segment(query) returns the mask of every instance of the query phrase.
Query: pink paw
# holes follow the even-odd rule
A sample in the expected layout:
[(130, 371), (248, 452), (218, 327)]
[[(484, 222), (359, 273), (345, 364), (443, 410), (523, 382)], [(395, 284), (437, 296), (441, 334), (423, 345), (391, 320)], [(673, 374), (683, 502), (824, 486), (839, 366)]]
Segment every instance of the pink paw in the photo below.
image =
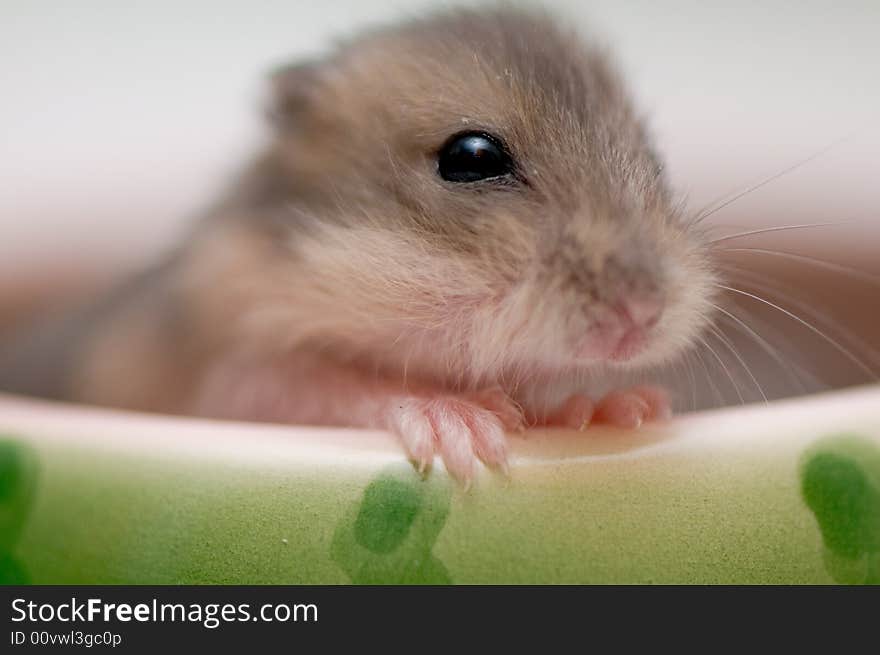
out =
[(639, 428), (645, 421), (671, 418), (672, 413), (668, 395), (662, 388), (643, 386), (630, 389), (611, 392), (597, 402), (584, 395), (572, 396), (547, 418), (546, 425), (582, 430), (592, 424), (602, 424), (625, 428)]
[(641, 386), (626, 390), (610, 392), (597, 403), (593, 422), (624, 428), (639, 428), (645, 421), (669, 419), (672, 415), (670, 400), (667, 392), (659, 387)]
[(523, 432), (526, 426), (522, 407), (512, 399), (499, 387), (493, 388), (470, 394), (465, 399), (496, 414), (506, 431)]
[(428, 467), (436, 454), (440, 454), (449, 473), (468, 487), (476, 474), (478, 460), (490, 468), (507, 472), (507, 448), (505, 428), (514, 429), (522, 424), (522, 414), (514, 411), (512, 401), (503, 402), (491, 391), (494, 403), (477, 404), (475, 395), (469, 398), (445, 397), (428, 398), (406, 397), (395, 400), (390, 405), (388, 418), (389, 428), (399, 436), (409, 456), (422, 473)]
[(595, 404), (591, 398), (583, 395), (577, 395), (571, 397), (562, 404), (557, 410), (547, 417), (546, 424), (552, 426), (564, 427), (578, 430), (584, 430), (591, 423), (595, 410)]

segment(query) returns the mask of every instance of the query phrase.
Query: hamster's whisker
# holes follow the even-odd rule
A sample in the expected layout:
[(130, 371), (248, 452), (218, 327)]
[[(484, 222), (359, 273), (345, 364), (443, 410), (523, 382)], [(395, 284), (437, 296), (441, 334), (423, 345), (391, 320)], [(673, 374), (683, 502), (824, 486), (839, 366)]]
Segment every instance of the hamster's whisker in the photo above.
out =
[(754, 384), (765, 403), (769, 402), (762, 387), (753, 373), (731, 341), (715, 327), (710, 327), (709, 330), (734, 356)]
[(797, 298), (792, 287), (777, 283), (776, 287), (766, 284), (764, 280), (755, 273), (727, 263), (726, 268), (734, 271), (746, 283), (764, 293), (776, 296), (801, 313), (801, 317), (809, 317), (819, 327), (828, 331), (832, 331), (846, 341), (848, 345), (863, 353), (871, 359), (873, 365), (880, 366), (880, 352), (855, 334), (852, 330), (844, 326), (833, 323), (827, 317), (805, 302)]
[(880, 379), (875, 372), (845, 347), (809, 322), (803, 319), (799, 316), (780, 306), (760, 296), (732, 287), (716, 283), (716, 287), (729, 292), (734, 293), (753, 299), (779, 311), (808, 329), (812, 332), (826, 341), (869, 376), (872, 380), (876, 380)]
[(783, 226), (777, 226), (755, 229), (741, 232), (709, 240), (709, 244), (713, 246), (716, 244), (735, 239), (750, 236), (773, 232), (790, 230), (836, 226), (860, 222), (858, 219), (849, 219), (849, 220), (829, 222), (787, 225)]
[[(714, 377), (710, 374), (709, 369), (703, 357), (703, 353), (698, 349), (694, 350), (697, 360), (701, 366), (705, 377), (713, 391), (718, 403), (716, 406), (721, 407), (725, 405), (724, 396), (721, 392), (716, 383)], [(702, 347), (703, 343), (699, 345)]]
[(742, 198), (780, 178), (793, 172), (824, 155), (832, 149), (849, 139), (853, 135), (848, 135), (833, 142), (807, 157), (791, 165), (776, 173), (752, 183), (742, 190), (729, 193), (711, 202), (697, 213), (693, 223), (695, 225)]
[(880, 276), (863, 271), (857, 268), (802, 254), (771, 249), (744, 247), (736, 247), (732, 248), (725, 248), (723, 252), (739, 252), (760, 254), (779, 257), (811, 264), (817, 267), (836, 272), (849, 275), (875, 285), (880, 286)]
[(734, 322), (738, 327), (752, 337), (758, 345), (774, 359), (790, 376), (798, 386), (801, 393), (806, 392), (806, 388), (801, 379), (795, 372), (791, 365), (783, 359), (778, 349), (774, 347), (754, 329), (737, 316), (718, 305), (713, 303), (712, 305), (715, 310), (723, 314), (722, 318), (727, 318)]
[[(690, 389), (691, 393), (691, 398), (693, 401), (693, 386), (687, 386), (685, 379), (687, 376), (687, 368), (684, 355), (681, 358), (672, 363), (671, 369), (675, 372), (675, 380), (684, 388)], [(694, 403), (691, 401), (691, 412), (694, 408)]]
[(677, 382), (679, 382), (682, 388), (689, 389), (691, 393), (691, 411), (693, 411), (696, 404), (696, 400), (694, 397), (694, 388), (693, 384), (689, 385), (686, 383), (690, 380), (685, 380), (688, 376), (687, 365), (687, 355), (685, 354), (672, 363), (671, 369), (675, 372), (675, 378)]
[(697, 405), (697, 388), (696, 375), (694, 371), (694, 362), (692, 358), (693, 353), (689, 351), (686, 355), (685, 359), (686, 363), (686, 369), (691, 385), (691, 401), (692, 411), (696, 411)]
[(699, 341), (705, 346), (718, 362), (728, 377), (740, 401), (740, 404), (745, 404), (745, 401), (739, 386), (736, 382), (729, 368), (724, 361), (719, 355), (704, 338), (699, 337)]

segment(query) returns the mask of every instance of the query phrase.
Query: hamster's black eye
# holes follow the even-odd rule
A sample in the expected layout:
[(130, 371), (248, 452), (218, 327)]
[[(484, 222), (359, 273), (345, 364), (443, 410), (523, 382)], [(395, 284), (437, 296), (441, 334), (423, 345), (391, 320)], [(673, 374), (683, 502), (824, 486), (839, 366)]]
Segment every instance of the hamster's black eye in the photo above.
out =
[(504, 176), (513, 172), (513, 162), (500, 141), (490, 135), (484, 133), (470, 132), (452, 136), (441, 149), (438, 156), (438, 171), (443, 180), (454, 182), (472, 182)]

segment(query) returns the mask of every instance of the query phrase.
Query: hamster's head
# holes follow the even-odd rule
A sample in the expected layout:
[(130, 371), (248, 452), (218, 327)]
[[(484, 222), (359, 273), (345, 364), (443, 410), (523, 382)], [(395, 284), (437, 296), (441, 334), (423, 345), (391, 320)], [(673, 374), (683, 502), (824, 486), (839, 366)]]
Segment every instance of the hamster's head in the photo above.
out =
[(355, 348), (400, 358), (427, 375), (460, 375), (476, 381), (532, 371), (564, 371), (603, 364), (620, 368), (665, 362), (695, 340), (709, 318), (714, 277), (706, 245), (669, 194), (662, 170), (619, 79), (603, 56), (543, 15), (508, 11), (461, 11), (370, 34), (345, 45), (328, 60), (287, 68), (277, 75), (278, 154), (293, 194), (285, 220), (303, 294), (300, 301), (322, 319), (321, 326)]

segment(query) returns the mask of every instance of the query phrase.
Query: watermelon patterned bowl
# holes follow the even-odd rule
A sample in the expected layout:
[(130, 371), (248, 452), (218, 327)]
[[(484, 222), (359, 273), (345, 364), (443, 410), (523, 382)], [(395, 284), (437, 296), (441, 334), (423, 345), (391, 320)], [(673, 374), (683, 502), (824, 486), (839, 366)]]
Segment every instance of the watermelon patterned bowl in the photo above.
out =
[(64, 584), (555, 583), (880, 583), (880, 387), (872, 386), (753, 406), (691, 414), (635, 432), (596, 429), (585, 433), (533, 431), (512, 439), (511, 476), (505, 479), (485, 472), (467, 493), (449, 480), (439, 463), (424, 479), (412, 471), (392, 437), (380, 432), (263, 425), (162, 417), (50, 403), (11, 396), (0, 396), (0, 579), (4, 583)]

